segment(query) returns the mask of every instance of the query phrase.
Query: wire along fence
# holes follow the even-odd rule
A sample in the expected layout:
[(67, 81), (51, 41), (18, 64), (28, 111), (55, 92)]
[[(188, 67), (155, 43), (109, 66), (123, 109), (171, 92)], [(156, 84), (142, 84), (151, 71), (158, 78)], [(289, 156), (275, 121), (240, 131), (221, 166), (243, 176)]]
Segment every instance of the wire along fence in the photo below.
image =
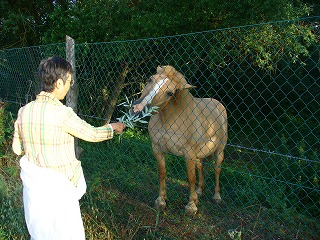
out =
[[(120, 41), (105, 43), (75, 44), (77, 111), (82, 118), (96, 126), (123, 116), (126, 109), (119, 103), (139, 98), (144, 86), (152, 75), (156, 74), (158, 65), (170, 65), (183, 74), (188, 83), (196, 87), (189, 90), (194, 97), (215, 98), (225, 106), (228, 114), (228, 138), (220, 178), (222, 203), (218, 204), (214, 202), (215, 184), (215, 159), (202, 161), (206, 187), (199, 201), (197, 214), (185, 214), (185, 206), (189, 199), (188, 183), (185, 159), (170, 153), (166, 154), (167, 207), (160, 212), (154, 207), (159, 187), (158, 164), (153, 152), (146, 124), (141, 124), (133, 130), (128, 128), (121, 137), (103, 143), (89, 143), (79, 140), (79, 146), (84, 150), (81, 159), (88, 184), (88, 192), (81, 201), (87, 237), (91, 239), (262, 239), (320, 239), (320, 233), (320, 159), (320, 124), (320, 61), (319, 48), (320, 38), (319, 17), (290, 21), (285, 21), (181, 35), (130, 41)], [(41, 59), (54, 55), (66, 56), (65, 43), (1, 51), (0, 60), (0, 96), (12, 115), (6, 122), (5, 138), (9, 141), (12, 131), (12, 120), (16, 118), (17, 108), (34, 99), (40, 89), (35, 73)], [(9, 144), (1, 161), (3, 179), (17, 178), (18, 174), (9, 174)], [(1, 216), (8, 216), (0, 221), (8, 226), (12, 226), (9, 215), (19, 215), (8, 211)], [(207, 120), (200, 117), (194, 121), (201, 123)], [(18, 189), (14, 193), (18, 200), (21, 193)], [(20, 216), (22, 208), (17, 207)]]

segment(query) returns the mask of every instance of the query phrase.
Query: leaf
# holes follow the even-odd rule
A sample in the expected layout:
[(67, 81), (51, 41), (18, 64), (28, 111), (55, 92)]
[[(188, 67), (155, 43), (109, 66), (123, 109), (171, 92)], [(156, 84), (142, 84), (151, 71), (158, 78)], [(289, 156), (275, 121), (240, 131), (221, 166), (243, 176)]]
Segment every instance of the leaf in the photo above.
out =
[(139, 120), (140, 124), (141, 123), (147, 124), (148, 122), (144, 120)]

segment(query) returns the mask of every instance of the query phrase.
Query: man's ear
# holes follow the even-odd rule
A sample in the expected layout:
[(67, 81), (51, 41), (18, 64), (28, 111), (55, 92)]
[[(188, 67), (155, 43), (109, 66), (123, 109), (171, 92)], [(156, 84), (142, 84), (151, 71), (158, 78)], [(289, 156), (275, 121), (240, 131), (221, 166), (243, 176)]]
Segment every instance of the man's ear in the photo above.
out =
[(64, 83), (62, 79), (60, 78), (56, 81), (55, 86), (58, 90), (59, 89), (64, 86)]

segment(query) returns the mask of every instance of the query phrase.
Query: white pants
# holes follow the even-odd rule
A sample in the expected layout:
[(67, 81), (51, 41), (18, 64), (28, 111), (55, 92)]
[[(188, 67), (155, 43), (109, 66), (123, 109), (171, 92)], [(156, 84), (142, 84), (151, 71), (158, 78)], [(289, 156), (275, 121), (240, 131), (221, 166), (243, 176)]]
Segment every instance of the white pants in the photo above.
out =
[(85, 234), (79, 204), (79, 200), (86, 191), (86, 185), (84, 177), (82, 172), (78, 186), (76, 187), (70, 182), (66, 176), (53, 170), (39, 167), (28, 161), (26, 155), (20, 159), (21, 173), (20, 175), (23, 183), (23, 199), (26, 224), (32, 240), (85, 240)]

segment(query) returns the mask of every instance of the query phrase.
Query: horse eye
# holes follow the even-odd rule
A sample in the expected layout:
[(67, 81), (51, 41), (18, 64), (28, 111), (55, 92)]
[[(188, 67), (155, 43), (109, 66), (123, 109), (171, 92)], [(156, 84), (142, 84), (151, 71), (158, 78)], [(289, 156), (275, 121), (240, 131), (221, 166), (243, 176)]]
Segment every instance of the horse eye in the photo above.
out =
[(173, 92), (167, 92), (167, 96), (173, 96), (174, 95)]

